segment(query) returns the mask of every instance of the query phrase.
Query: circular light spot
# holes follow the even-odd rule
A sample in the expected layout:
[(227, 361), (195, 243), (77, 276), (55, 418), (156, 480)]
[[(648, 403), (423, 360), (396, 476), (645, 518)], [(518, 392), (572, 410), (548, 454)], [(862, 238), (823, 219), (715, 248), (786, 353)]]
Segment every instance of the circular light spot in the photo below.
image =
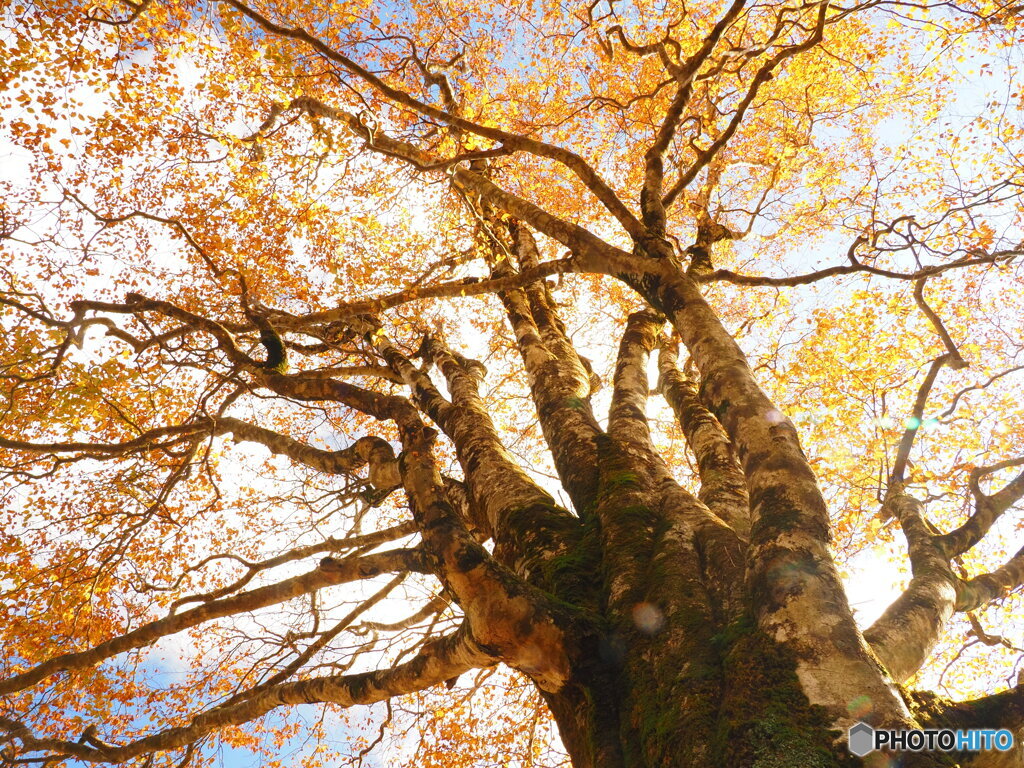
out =
[(664, 625), (665, 619), (663, 612), (654, 604), (646, 602), (635, 604), (632, 611), (632, 618), (639, 631), (648, 635), (652, 635), (659, 631)]
[(862, 695), (855, 698), (848, 703), (847, 708), (850, 715), (855, 718), (861, 719), (873, 711), (873, 703), (871, 698), (866, 695)]

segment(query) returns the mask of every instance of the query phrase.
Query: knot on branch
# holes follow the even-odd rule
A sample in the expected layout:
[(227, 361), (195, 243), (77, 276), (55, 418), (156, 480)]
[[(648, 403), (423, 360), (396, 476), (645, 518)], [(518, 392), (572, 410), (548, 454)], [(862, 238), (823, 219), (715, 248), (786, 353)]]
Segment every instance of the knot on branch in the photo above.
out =
[(289, 365), (286, 345), (280, 335), (273, 326), (266, 315), (267, 309), (249, 296), (249, 290), (244, 278), (240, 277), (242, 288), (241, 301), (245, 315), (249, 320), (260, 332), (260, 342), (266, 351), (266, 357), (261, 366), (265, 369), (281, 374), (286, 373)]
[(687, 254), (689, 258), (689, 264), (687, 268), (687, 273), (692, 276), (700, 276), (712, 273), (714, 270), (709, 247), (699, 244), (693, 244), (687, 250)]
[(360, 336), (370, 342), (380, 333), (382, 328), (381, 323), (378, 317), (368, 313), (363, 314), (358, 314), (347, 318), (343, 321), (353, 334)]
[(634, 250), (635, 254), (641, 257), (662, 260), (675, 260), (675, 254), (672, 246), (670, 242), (662, 237), (654, 235), (644, 238), (636, 243)]

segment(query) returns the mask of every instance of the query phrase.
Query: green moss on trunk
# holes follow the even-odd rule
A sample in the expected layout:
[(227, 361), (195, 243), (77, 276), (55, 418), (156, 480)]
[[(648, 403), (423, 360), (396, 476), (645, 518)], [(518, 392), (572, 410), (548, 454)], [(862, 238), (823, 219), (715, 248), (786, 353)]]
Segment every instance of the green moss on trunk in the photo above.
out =
[(832, 768), (861, 765), (861, 761), (833, 743), (840, 734), (830, 728), (830, 720), (824, 710), (809, 703), (797, 679), (795, 662), (789, 652), (754, 627), (750, 618), (732, 624), (714, 640), (723, 650), (724, 690), (714, 747), (714, 764), (739, 768)]

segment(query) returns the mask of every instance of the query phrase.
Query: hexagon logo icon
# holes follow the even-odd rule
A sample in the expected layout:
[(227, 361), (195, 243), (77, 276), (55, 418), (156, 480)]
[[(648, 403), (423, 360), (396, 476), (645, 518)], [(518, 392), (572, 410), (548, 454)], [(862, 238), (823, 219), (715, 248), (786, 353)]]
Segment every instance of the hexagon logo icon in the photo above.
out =
[(850, 752), (857, 756), (862, 757), (873, 751), (874, 747), (874, 729), (868, 724), (862, 722), (858, 722), (848, 729), (848, 743)]

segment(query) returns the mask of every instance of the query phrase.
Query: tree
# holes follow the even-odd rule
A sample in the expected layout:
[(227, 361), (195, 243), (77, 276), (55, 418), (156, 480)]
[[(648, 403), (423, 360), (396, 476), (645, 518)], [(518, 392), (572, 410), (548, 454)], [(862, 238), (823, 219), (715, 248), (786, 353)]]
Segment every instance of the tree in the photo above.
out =
[[(1024, 551), (1011, 551), (1024, 483), (1019, 383), (1022, 325), (1019, 9), (986, 2), (624, 3), (488, 5), (420, 0), (408, 4), (109, 0), (83, 5), (55, 0), (9, 5), (3, 14), (4, 133), (14, 174), (4, 182), (3, 355), (2, 711), (5, 764), (210, 762), (216, 745), (254, 745), (273, 757), (300, 735), (286, 712), (305, 703), (346, 709), (388, 701), (388, 720), (402, 726), (412, 694), (443, 699), (498, 665), (518, 673), (504, 683), (538, 729), (550, 715), (572, 766), (823, 766), (860, 764), (843, 742), (848, 726), (1005, 728), (1024, 739), (1024, 693), (997, 681), (1017, 669)], [(880, 617), (859, 627), (839, 575), (892, 542), (910, 577)], [(435, 706), (419, 757), (493, 734), (494, 723), (447, 723)], [(901, 765), (1016, 765), (1020, 752), (947, 755), (904, 753)], [(542, 765), (533, 733), (505, 759)], [(961, 701), (927, 692), (941, 670)], [(188, 670), (166, 681), (170, 653)], [(995, 675), (968, 686), (983, 665)]]

